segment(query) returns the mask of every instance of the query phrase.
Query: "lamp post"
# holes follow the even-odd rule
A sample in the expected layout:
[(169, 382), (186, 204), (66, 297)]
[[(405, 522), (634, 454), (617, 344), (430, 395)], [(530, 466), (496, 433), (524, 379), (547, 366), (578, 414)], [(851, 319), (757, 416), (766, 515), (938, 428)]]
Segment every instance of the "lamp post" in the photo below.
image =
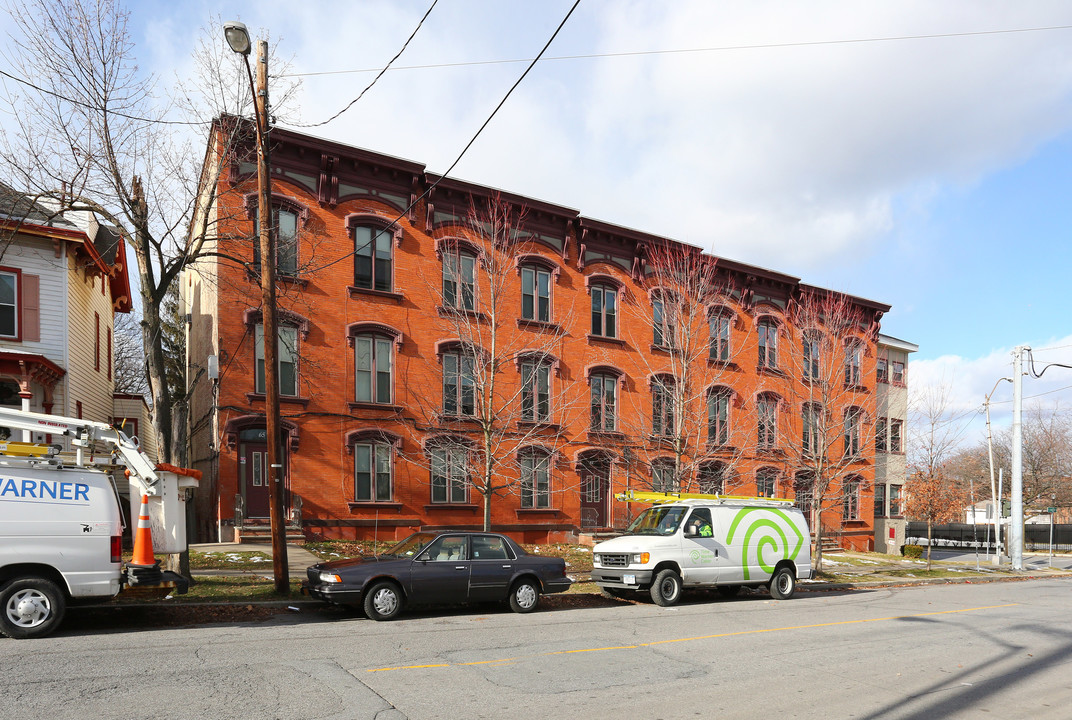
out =
[(277, 313), (275, 289), (275, 234), (271, 232), (272, 221), (268, 134), (269, 129), (267, 77), (268, 45), (266, 41), (257, 41), (257, 80), (255, 88), (248, 58), (251, 47), (249, 35), (245, 25), (239, 22), (229, 22), (224, 25), (224, 33), (230, 48), (243, 56), (254, 100), (256, 121), (256, 141), (258, 157), (258, 219), (261, 279), (267, 462), (266, 478), (269, 484), (270, 516), (274, 578), (276, 592), (285, 595), (289, 593), (289, 580), (283, 516), (283, 489), (279, 442), (280, 416), (277, 355), (278, 351)]

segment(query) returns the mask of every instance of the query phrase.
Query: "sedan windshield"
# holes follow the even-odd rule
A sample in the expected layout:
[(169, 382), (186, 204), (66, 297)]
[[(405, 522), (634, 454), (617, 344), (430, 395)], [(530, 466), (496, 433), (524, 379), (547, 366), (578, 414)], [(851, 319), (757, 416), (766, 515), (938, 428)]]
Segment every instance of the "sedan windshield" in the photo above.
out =
[(664, 507), (653, 507), (646, 510), (633, 521), (627, 529), (627, 533), (637, 535), (661, 535), (666, 536), (674, 534), (677, 530), (688, 508), (680, 507)]
[(438, 537), (437, 533), (422, 532), (413, 534), (387, 550), (384, 554), (402, 557), (413, 557), (434, 540)]

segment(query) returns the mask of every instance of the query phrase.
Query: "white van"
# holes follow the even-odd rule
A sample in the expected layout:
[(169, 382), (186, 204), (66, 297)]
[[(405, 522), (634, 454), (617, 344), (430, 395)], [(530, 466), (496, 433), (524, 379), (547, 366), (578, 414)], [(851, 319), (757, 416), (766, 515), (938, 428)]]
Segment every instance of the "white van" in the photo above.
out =
[(175, 573), (160, 570), (157, 563), (151, 566), (123, 564), (121, 498), (113, 477), (126, 477), (134, 507), (133, 518), (138, 516), (142, 494), (149, 495), (153, 552), (180, 552), (185, 549), (185, 493), (197, 484), (197, 479), (159, 468), (137, 448), (137, 443), (107, 424), (0, 408), (0, 427), (45, 432), (68, 439), (76, 452), (66, 454), (58, 444), (53, 446), (16, 442), (0, 443), (0, 634), (15, 638), (43, 637), (55, 630), (62, 620), (68, 603), (112, 598), (122, 591), (152, 597), (185, 590), (188, 581)]
[(684, 588), (715, 588), (725, 597), (733, 597), (743, 587), (767, 587), (775, 599), (788, 599), (794, 594), (798, 579), (811, 579), (810, 536), (804, 516), (789, 500), (716, 496), (694, 496), (678, 499), (661, 494), (639, 493), (629, 496), (631, 500), (660, 498), (659, 503), (642, 512), (629, 526), (625, 535), (598, 544), (593, 548), (594, 560), (592, 579), (607, 594), (621, 596), (628, 592), (647, 591), (656, 604), (667, 606), (677, 603)]

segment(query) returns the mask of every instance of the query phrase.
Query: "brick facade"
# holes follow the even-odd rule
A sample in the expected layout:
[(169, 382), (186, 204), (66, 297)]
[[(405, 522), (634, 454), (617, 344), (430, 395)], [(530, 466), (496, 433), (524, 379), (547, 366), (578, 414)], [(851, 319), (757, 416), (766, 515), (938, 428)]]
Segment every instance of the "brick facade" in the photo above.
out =
[[(798, 278), (708, 255), (674, 241), (583, 217), (573, 210), (428, 173), (422, 165), (277, 129), (272, 132), (273, 199), (280, 236), (295, 237), (296, 255), (281, 256), (278, 302), (284, 332), (281, 402), (288, 504), (300, 497), (302, 527), (307, 536), (400, 538), (421, 527), (479, 527), (484, 521), (484, 496), (443, 469), (459, 441), (478, 451), (487, 446), (497, 462), (489, 525), (530, 543), (572, 539), (584, 530), (624, 526), (640, 507), (612, 495), (666, 481), (692, 493), (716, 476), (726, 494), (794, 496), (802, 467), (801, 408), (814, 391), (799, 379), (800, 320), (812, 299), (835, 298), (852, 313), (851, 336), (825, 342), (843, 363), (844, 347), (858, 347), (859, 375), (826, 413), (841, 438), (844, 408), (851, 404), (862, 420), (860, 450), (835, 468), (822, 520), (844, 546), (865, 548), (873, 535), (874, 441), (866, 439), (875, 418), (874, 381), (879, 320), (889, 306), (804, 285)], [(217, 125), (206, 168), (224, 159), (215, 198), (205, 206), (215, 225), (215, 255), (190, 268), (183, 284), (190, 324), (191, 378), (215, 356), (219, 379), (201, 374), (191, 399), (190, 458), (207, 476), (197, 505), (202, 536), (227, 539), (238, 495), (249, 518), (267, 513), (261, 499), (264, 397), (255, 384), (260, 294), (254, 261), (255, 165), (223, 150), (222, 125)], [(710, 272), (713, 291), (694, 318), (680, 310), (695, 300), (658, 270), (668, 257), (685, 258)], [(475, 377), (475, 405), (495, 380), (495, 394), (486, 398), (488, 434), (468, 414), (468, 377)], [(710, 350), (715, 317), (726, 317), (727, 357)], [(379, 262), (354, 260), (359, 246), (382, 231)], [(694, 395), (653, 409), (660, 391), (686, 385)], [(774, 412), (769, 446), (756, 444), (763, 412)], [(490, 237), (498, 211), (514, 231)], [(774, 347), (760, 347), (759, 336), (768, 331), (780, 354), (772, 366)], [(847, 480), (858, 483), (852, 502), (838, 494)], [(722, 393), (727, 401), (709, 414), (707, 398)], [(484, 452), (466, 454), (478, 475)], [(478, 367), (470, 374), (460, 370), (469, 357)], [(662, 312), (662, 337), (652, 326)]]

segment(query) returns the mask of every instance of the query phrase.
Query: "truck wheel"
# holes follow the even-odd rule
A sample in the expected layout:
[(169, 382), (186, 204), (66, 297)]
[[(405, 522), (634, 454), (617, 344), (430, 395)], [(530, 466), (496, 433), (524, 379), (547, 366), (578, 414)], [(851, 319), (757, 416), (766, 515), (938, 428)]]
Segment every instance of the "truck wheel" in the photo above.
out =
[(652, 600), (658, 605), (666, 607), (676, 604), (680, 598), (682, 591), (682, 581), (677, 572), (671, 569), (664, 569), (657, 574), (650, 590)]
[(512, 588), (509, 599), (510, 609), (517, 613), (526, 613), (534, 611), (538, 604), (540, 594), (539, 587), (535, 582), (530, 579), (521, 579)]
[(364, 609), (367, 616), (371, 619), (379, 621), (394, 619), (400, 611), (402, 606), (401, 593), (397, 585), (389, 581), (381, 581), (374, 584), (367, 593), (364, 602)]
[(793, 596), (796, 586), (796, 579), (794, 574), (790, 568), (784, 566), (777, 569), (770, 580), (769, 587), (769, 591), (771, 596), (776, 599), (783, 600), (789, 599)]
[(0, 633), (16, 639), (43, 637), (53, 632), (62, 620), (65, 612), (65, 596), (53, 581), (39, 577), (25, 577), (12, 580), (0, 587)]

